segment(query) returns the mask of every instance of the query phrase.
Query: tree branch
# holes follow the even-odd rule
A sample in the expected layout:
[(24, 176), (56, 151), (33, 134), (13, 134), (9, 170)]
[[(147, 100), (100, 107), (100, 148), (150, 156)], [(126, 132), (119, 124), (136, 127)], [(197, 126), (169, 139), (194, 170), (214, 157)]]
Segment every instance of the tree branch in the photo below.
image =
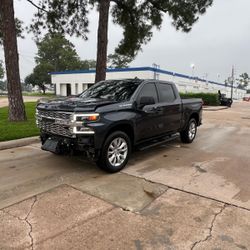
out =
[(147, 2), (151, 4), (153, 8), (154, 8), (165, 13), (167, 12), (167, 10), (163, 8), (158, 4), (157, 3), (157, 2), (149, 0)]
[(48, 11), (47, 10), (42, 8), (36, 4), (31, 0), (26, 0), (35, 7), (40, 10), (48, 13)]

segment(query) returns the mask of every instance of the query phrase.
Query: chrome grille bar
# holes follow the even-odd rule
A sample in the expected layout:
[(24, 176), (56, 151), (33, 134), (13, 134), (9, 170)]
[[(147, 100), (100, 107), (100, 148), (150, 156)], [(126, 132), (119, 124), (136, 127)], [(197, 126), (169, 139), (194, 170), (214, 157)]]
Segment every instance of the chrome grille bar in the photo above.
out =
[[(51, 111), (37, 110), (36, 117), (37, 115), (37, 125), (40, 129), (46, 133), (49, 133), (62, 136), (71, 137), (75, 137), (70, 126), (64, 125), (70, 123), (72, 119), (73, 113), (67, 112), (55, 111)], [(59, 121), (57, 120), (64, 121), (65, 121), (65, 124), (59, 124), (55, 121)]]

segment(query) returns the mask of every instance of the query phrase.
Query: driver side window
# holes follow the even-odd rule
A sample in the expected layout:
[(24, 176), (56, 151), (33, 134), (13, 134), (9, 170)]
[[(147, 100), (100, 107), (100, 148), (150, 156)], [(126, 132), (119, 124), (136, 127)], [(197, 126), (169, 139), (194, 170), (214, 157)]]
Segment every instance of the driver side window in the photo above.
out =
[(139, 94), (137, 99), (140, 100), (142, 96), (143, 97), (153, 97), (155, 101), (155, 103), (158, 103), (158, 97), (155, 84), (153, 83), (149, 83), (145, 84), (141, 90), (141, 92)]

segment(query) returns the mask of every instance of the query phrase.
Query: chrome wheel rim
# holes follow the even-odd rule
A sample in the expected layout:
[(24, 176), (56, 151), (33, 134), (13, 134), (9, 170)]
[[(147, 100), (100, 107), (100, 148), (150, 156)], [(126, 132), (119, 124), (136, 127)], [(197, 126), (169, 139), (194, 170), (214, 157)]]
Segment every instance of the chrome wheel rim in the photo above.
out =
[(117, 137), (111, 142), (108, 148), (108, 159), (109, 163), (113, 166), (118, 167), (123, 164), (127, 157), (128, 151), (128, 146), (126, 140), (120, 137)]
[(191, 122), (189, 126), (189, 139), (192, 140), (193, 140), (196, 134), (196, 126), (195, 122)]

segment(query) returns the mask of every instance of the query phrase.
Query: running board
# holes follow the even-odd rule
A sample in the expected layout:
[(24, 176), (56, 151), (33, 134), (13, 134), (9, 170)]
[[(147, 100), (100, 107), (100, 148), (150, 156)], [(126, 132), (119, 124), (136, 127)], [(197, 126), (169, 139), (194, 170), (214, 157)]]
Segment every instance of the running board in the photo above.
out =
[(158, 146), (165, 143), (176, 139), (179, 138), (179, 134), (177, 133), (178, 134), (174, 134), (166, 138), (163, 137), (162, 139), (158, 139), (157, 141), (155, 140), (151, 141), (151, 143), (149, 142), (141, 144), (143, 145), (138, 146), (138, 150), (141, 151), (157, 146)]

